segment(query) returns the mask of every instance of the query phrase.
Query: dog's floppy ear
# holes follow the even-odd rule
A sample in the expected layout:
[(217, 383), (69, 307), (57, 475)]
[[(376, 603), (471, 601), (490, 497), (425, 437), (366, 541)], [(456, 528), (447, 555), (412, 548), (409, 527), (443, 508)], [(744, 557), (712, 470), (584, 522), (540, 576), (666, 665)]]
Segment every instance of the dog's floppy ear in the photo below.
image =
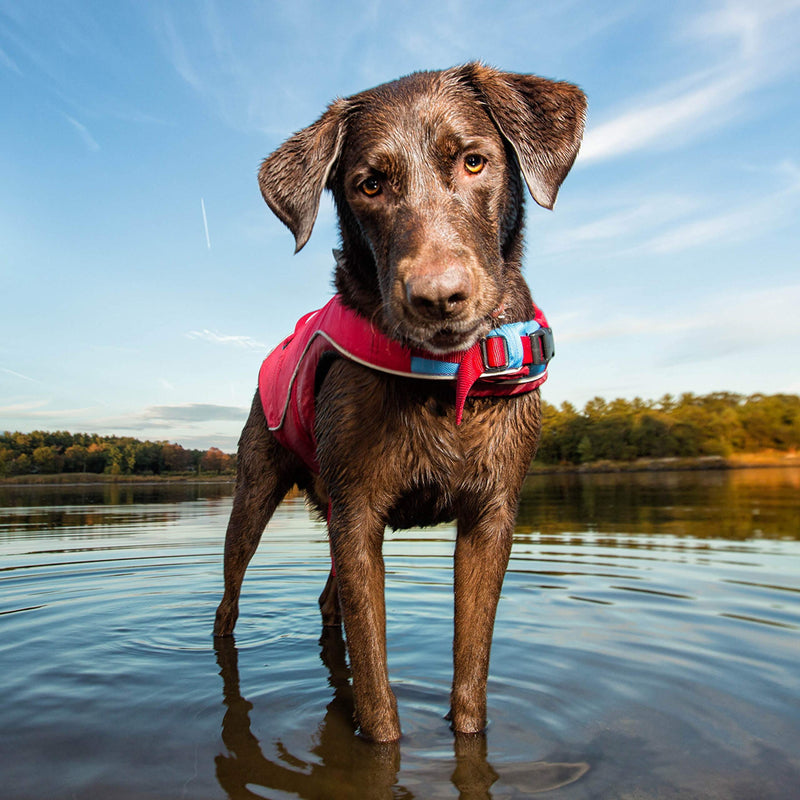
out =
[(541, 206), (552, 209), (560, 186), (572, 166), (579, 149), (585, 123), (586, 97), (579, 88), (569, 83), (552, 81), (531, 75), (502, 72), (479, 63), (464, 65), (463, 73), (470, 85), (477, 91), (501, 133), (511, 145), (516, 154), (524, 177), (533, 198)]
[(296, 253), (305, 245), (309, 238), (317, 215), (321, 194), (339, 154), (343, 137), (346, 100), (335, 101), (317, 122), (295, 134), (262, 162), (258, 176), (262, 196), (275, 214), (291, 231), (296, 239)]

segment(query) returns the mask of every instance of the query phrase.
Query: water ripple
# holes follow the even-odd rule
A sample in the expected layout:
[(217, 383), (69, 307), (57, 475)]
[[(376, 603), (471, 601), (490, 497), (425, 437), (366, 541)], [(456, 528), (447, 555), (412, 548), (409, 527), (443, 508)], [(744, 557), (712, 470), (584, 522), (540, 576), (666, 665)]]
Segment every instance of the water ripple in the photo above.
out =
[[(13, 507), (0, 508), (0, 660), (5, 700), (0, 709), (0, 764), (7, 798), (88, 796), (109, 797), (277, 797), (512, 798), (558, 789), (562, 798), (633, 797), (791, 799), (800, 783), (797, 636), (800, 626), (799, 541), (787, 534), (798, 511), (797, 491), (771, 494), (769, 514), (759, 515), (760, 536), (744, 536), (746, 519), (726, 516), (731, 498), (717, 481), (699, 506), (682, 499), (680, 479), (670, 479), (658, 507), (659, 487), (645, 486), (648, 507), (620, 503), (627, 490), (641, 503), (644, 489), (624, 489), (605, 478), (576, 487), (558, 478), (528, 485), (496, 623), (489, 687), (490, 726), (486, 737), (454, 738), (445, 723), (452, 668), (452, 560), (455, 526), (387, 534), (385, 550), (390, 675), (400, 708), (405, 737), (398, 746), (372, 747), (354, 735), (348, 665), (342, 636), (321, 629), (316, 601), (330, 564), (323, 526), (310, 520), (301, 501), (293, 499), (279, 509), (247, 574), (236, 639), (214, 643), (209, 633), (221, 588), (222, 539), (230, 503), (229, 497), (119, 494), (110, 506), (52, 496), (44, 507), (17, 491)], [(618, 516), (603, 503), (610, 493)]]

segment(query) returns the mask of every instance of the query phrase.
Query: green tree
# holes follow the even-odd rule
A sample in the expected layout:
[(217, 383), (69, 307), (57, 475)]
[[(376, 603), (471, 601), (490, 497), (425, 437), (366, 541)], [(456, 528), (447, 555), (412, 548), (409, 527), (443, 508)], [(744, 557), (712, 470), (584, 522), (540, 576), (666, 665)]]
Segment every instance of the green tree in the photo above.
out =
[(593, 446), (592, 445), (592, 441), (588, 434), (582, 437), (578, 446), (578, 455), (582, 463), (587, 463), (592, 461), (595, 459)]
[(34, 449), (32, 455), (33, 465), (37, 472), (44, 474), (53, 474), (60, 473), (63, 459), (55, 446), (40, 445)]
[(64, 451), (64, 469), (68, 472), (86, 472), (89, 455), (88, 448), (78, 444), (73, 444)]
[(9, 476), (13, 474), (14, 464), (16, 456), (13, 450), (5, 444), (0, 444), (0, 476), (5, 477)]

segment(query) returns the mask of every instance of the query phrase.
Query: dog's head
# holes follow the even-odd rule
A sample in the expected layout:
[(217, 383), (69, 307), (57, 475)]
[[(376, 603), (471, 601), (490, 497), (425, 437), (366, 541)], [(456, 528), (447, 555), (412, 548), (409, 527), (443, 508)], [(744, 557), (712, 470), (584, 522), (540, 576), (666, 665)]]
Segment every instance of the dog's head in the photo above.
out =
[(379, 322), (386, 332), (401, 341), (441, 353), (466, 348), (487, 332), (504, 301), (510, 272), (520, 268), (523, 202), (520, 172), (537, 204), (552, 209), (559, 188), (577, 154), (584, 126), (585, 99), (578, 87), (533, 76), (501, 72), (475, 63), (440, 72), (418, 73), (333, 103), (318, 121), (293, 136), (262, 163), (258, 180), (266, 202), (294, 234), (298, 251), (311, 235), (323, 187), (333, 191), (339, 215), (343, 252), (337, 268), (336, 285), (347, 303)]

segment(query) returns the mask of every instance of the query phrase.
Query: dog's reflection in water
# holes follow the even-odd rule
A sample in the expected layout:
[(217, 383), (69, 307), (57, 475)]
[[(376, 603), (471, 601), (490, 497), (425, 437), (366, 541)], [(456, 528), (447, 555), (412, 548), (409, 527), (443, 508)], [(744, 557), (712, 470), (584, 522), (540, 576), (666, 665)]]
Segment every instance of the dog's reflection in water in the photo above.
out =
[(415, 796), (395, 785), (400, 764), (399, 743), (374, 744), (363, 741), (356, 736), (353, 727), (353, 702), (345, 656), (345, 644), (339, 628), (324, 628), (321, 640), (321, 657), (329, 671), (329, 682), (335, 691), (316, 734), (318, 742), (311, 750), (317, 758), (311, 763), (288, 752), (279, 739), (274, 740), (274, 757), (265, 756), (258, 740), (251, 731), (249, 713), (254, 706), (241, 696), (237, 661), (238, 654), (232, 637), (215, 639), (215, 647), (223, 681), (223, 701), (226, 708), (222, 726), (222, 738), (230, 754), (216, 757), (216, 772), (219, 783), (232, 800), (262, 796), (248, 790), (248, 785), (269, 788), (309, 800), (328, 798), (396, 798), (404, 800)]
[[(365, 800), (427, 800), (441, 780), (438, 776), (414, 780), (415, 792), (397, 783), (400, 766), (400, 743), (377, 744), (365, 741), (356, 735), (353, 722), (353, 702), (344, 641), (339, 627), (324, 628), (320, 642), (322, 660), (328, 670), (333, 696), (315, 736), (318, 742), (310, 751), (317, 757), (313, 763), (294, 756), (276, 738), (273, 757), (265, 756), (259, 741), (252, 732), (249, 714), (254, 706), (241, 695), (238, 667), (238, 654), (233, 637), (215, 639), (216, 656), (223, 682), (223, 702), (226, 708), (222, 725), (222, 737), (229, 754), (216, 756), (216, 775), (221, 786), (230, 799), (267, 797), (247, 787), (262, 787), (308, 800), (336, 800), (340, 798), (357, 798)], [(505, 784), (524, 786), (525, 795), (551, 790), (575, 782), (590, 769), (586, 763), (537, 763), (505, 765), (501, 776), (487, 761), (487, 736), (456, 734), (454, 740), (455, 768), (450, 778), (462, 800), (491, 800), (491, 786), (502, 776)]]

